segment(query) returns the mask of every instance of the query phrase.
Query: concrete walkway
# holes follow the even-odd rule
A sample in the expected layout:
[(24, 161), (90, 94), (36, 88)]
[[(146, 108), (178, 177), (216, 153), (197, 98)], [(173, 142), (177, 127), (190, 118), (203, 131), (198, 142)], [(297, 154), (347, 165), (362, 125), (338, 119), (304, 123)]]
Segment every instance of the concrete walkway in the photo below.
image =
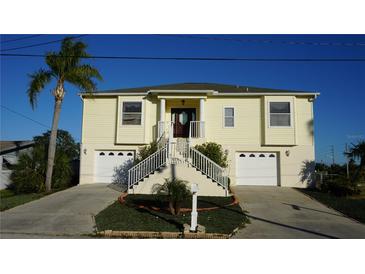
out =
[(53, 194), (31, 202), (8, 210), (0, 213), (1, 238), (76, 238), (80, 238), (85, 234), (93, 233), (95, 229), (95, 225), (94, 216), (116, 200), (121, 193), (106, 186), (108, 184), (91, 184), (78, 186), (62, 191)]
[(293, 238), (301, 239), (306, 238), (365, 238), (365, 225), (359, 223), (351, 219), (344, 216), (340, 213), (327, 207), (294, 189), (290, 188), (249, 186), (239, 186), (232, 188), (240, 201), (242, 208), (248, 212), (251, 223), (237, 233), (233, 238), (247, 238), (258, 239), (269, 238), (273, 239), (278, 238), (280, 239)]

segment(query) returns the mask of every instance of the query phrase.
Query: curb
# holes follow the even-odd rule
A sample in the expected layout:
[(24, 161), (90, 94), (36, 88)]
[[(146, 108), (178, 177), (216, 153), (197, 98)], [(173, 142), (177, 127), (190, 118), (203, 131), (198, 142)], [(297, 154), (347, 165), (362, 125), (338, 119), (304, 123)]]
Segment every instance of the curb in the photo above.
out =
[(112, 238), (136, 239), (228, 239), (230, 235), (226, 234), (214, 233), (194, 233), (172, 232), (163, 232), (141, 231), (122, 231), (104, 230), (106, 231), (97, 232), (96, 235), (97, 237)]

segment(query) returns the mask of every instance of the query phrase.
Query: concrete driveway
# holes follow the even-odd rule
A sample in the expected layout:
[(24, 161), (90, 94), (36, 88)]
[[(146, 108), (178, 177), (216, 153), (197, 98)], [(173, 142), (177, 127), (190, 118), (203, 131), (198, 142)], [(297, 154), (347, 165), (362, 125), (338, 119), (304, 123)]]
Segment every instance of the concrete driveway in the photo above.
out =
[(82, 235), (94, 232), (95, 228), (94, 216), (117, 199), (121, 193), (106, 186), (108, 184), (91, 184), (78, 186), (46, 196), (40, 199), (8, 210), (0, 213), (1, 238), (33, 238), (82, 237)]
[(233, 238), (273, 238), (271, 239), (280, 238), (280, 239), (293, 238), (301, 239), (304, 238), (365, 238), (365, 225), (364, 225), (344, 216), (340, 213), (327, 207), (294, 189), (290, 188), (249, 186), (238, 186), (233, 189), (240, 201), (242, 208), (248, 212), (251, 223), (237, 233)]

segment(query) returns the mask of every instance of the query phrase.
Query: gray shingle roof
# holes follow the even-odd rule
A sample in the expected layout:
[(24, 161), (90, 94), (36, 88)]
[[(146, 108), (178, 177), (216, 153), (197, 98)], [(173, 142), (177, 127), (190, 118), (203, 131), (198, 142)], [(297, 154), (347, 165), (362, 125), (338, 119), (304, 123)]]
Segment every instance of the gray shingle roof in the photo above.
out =
[(212, 90), (217, 91), (220, 93), (235, 93), (235, 92), (239, 93), (250, 92), (257, 93), (278, 92), (282, 93), (305, 92), (311, 92), (309, 91), (287, 90), (281, 89), (277, 89), (263, 88), (243, 86), (223, 84), (211, 83), (178, 83), (174, 84), (171, 84), (141, 87), (133, 88), (129, 88), (110, 90), (98, 91), (98, 93), (132, 93), (130, 92), (137, 93), (144, 93), (150, 90)]
[(29, 140), (26, 140), (22, 141), (0, 141), (0, 154), (6, 153), (10, 151), (14, 151), (23, 149), (34, 145), (34, 141)]

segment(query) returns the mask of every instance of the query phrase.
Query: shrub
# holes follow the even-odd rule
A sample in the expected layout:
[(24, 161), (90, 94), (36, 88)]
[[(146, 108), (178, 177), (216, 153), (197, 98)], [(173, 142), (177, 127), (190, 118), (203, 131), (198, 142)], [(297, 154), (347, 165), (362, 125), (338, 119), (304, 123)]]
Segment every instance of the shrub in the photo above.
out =
[(150, 143), (151, 144), (139, 148), (138, 154), (135, 160), (134, 164), (136, 164), (142, 161), (151, 155), (158, 150), (158, 145), (156, 141), (154, 141)]
[(222, 167), (227, 167), (228, 165), (227, 157), (227, 153), (224, 152), (221, 145), (213, 142), (207, 142), (200, 145), (196, 145), (195, 148), (196, 149), (210, 159)]
[(172, 215), (179, 215), (180, 213), (181, 203), (185, 200), (192, 196), (190, 190), (187, 185), (187, 182), (182, 180), (176, 179), (165, 179), (165, 183), (163, 185), (157, 184), (156, 183), (153, 187), (153, 193), (165, 195), (167, 195), (169, 200), (169, 208)]
[(114, 172), (112, 182), (121, 186), (123, 190), (127, 190), (128, 186), (128, 171), (133, 165), (133, 161), (131, 160), (126, 161), (126, 162), (119, 166), (114, 168)]
[[(45, 190), (44, 181), (45, 183), (47, 161), (48, 149), (49, 131), (40, 136), (36, 136), (32, 139), (36, 142), (31, 152), (20, 154), (17, 164), (13, 165), (11, 168), (13, 171), (10, 177), (12, 183), (7, 187), (17, 193), (33, 193), (42, 192)], [(58, 189), (68, 187), (76, 183), (71, 180), (74, 173), (71, 163), (78, 155), (78, 147), (72, 137), (67, 131), (59, 130), (57, 137), (57, 146), (52, 177), (52, 188)]]
[(350, 195), (359, 194), (360, 192), (359, 188), (358, 188), (357, 184), (352, 183), (350, 180), (343, 176), (338, 176), (328, 179), (324, 180), (322, 185), (321, 187), (321, 191), (330, 193), (336, 196), (346, 196)]

